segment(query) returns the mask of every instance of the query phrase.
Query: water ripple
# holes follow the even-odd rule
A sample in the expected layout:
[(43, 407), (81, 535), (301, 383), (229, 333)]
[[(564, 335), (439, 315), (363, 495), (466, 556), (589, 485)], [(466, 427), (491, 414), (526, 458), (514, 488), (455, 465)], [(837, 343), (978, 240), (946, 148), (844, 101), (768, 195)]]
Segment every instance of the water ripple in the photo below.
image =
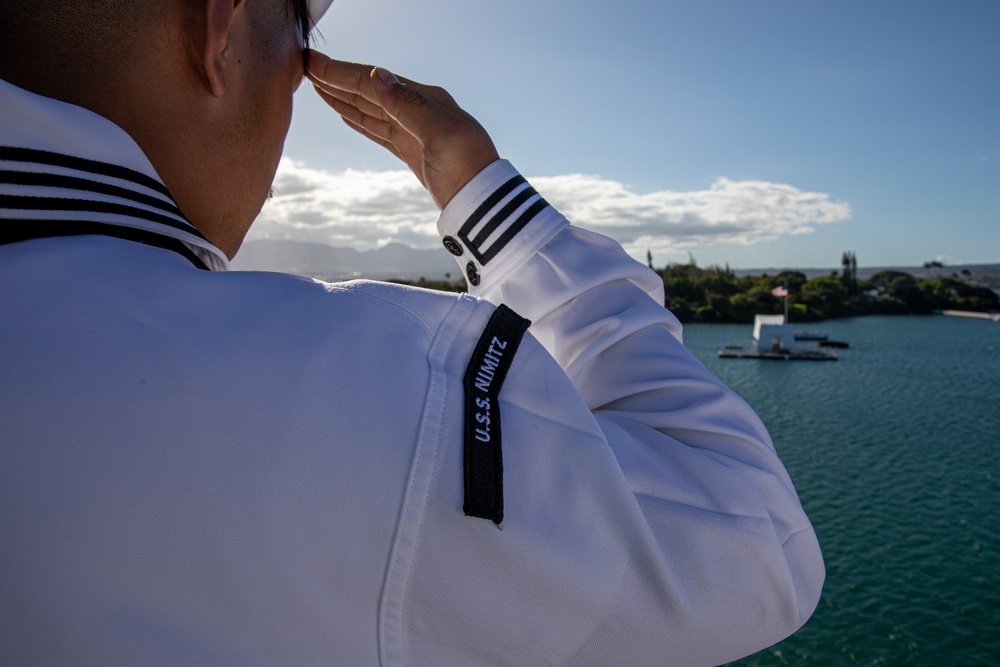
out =
[(1000, 436), (1000, 324), (940, 317), (869, 317), (825, 322), (821, 327), (833, 338), (851, 343), (835, 364), (721, 359), (715, 353), (728, 343), (748, 343), (749, 326), (690, 325), (684, 336), (691, 351), (753, 406), (768, 427), (816, 528), (829, 570), (823, 597), (814, 618), (792, 638), (735, 664), (744, 665), (943, 665), (994, 665), (1000, 662), (1000, 566), (1000, 524), (997, 453)]

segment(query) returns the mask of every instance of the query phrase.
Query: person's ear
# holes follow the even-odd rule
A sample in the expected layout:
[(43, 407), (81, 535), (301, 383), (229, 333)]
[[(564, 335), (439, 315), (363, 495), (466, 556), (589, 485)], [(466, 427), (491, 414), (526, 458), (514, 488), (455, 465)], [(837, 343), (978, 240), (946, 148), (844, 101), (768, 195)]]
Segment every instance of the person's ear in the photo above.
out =
[(244, 8), (245, 0), (204, 0), (205, 21), (204, 26), (204, 50), (202, 56), (204, 70), (211, 93), (218, 98), (226, 92), (227, 65), (231, 64), (230, 39), (235, 21)]

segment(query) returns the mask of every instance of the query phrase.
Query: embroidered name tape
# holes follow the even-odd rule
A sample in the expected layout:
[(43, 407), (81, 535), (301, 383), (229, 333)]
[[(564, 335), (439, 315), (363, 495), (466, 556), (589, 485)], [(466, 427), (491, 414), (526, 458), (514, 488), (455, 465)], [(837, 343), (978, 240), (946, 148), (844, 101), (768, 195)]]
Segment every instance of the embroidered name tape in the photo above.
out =
[(504, 305), (500, 305), (493, 314), (477, 344), (464, 376), (465, 403), (464, 444), (464, 513), (469, 516), (490, 520), (499, 525), (503, 519), (503, 471), (501, 418), (498, 397), (510, 365), (530, 322)]

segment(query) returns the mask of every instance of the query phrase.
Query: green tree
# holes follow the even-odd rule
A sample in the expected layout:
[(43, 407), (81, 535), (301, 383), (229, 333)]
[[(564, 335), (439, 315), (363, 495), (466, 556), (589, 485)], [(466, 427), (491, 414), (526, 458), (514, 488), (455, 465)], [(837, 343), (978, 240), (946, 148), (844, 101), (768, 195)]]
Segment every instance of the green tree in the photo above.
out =
[(906, 306), (907, 312), (916, 313), (926, 313), (931, 311), (925, 302), (924, 293), (917, 284), (917, 279), (908, 273), (890, 270), (881, 272), (871, 277), (870, 281), (880, 293), (881, 298), (887, 297), (898, 301)]
[(849, 297), (853, 297), (858, 293), (857, 284), (857, 262), (856, 257), (853, 251), (848, 251), (843, 253), (841, 262), (842, 266), (842, 272), (840, 278), (841, 282), (847, 290)]
[(802, 285), (799, 301), (805, 305), (810, 319), (822, 319), (841, 316), (849, 314), (848, 299), (848, 290), (838, 278), (828, 277), (820, 277), (806, 282)]

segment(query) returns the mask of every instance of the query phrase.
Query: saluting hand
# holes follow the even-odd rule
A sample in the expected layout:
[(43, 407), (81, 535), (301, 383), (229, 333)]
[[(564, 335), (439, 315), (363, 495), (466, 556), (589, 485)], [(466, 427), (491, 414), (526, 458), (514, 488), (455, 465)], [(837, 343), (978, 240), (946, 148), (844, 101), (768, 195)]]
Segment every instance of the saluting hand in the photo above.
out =
[(462, 187), (485, 167), (499, 157), (488, 134), (474, 118), (460, 108), (450, 94), (441, 88), (398, 78), (386, 69), (334, 60), (314, 50), (309, 50), (307, 64), (307, 74), (319, 95), (337, 112), (349, 126), (385, 148), (404, 161), (428, 191), (439, 208), (443, 208)]

